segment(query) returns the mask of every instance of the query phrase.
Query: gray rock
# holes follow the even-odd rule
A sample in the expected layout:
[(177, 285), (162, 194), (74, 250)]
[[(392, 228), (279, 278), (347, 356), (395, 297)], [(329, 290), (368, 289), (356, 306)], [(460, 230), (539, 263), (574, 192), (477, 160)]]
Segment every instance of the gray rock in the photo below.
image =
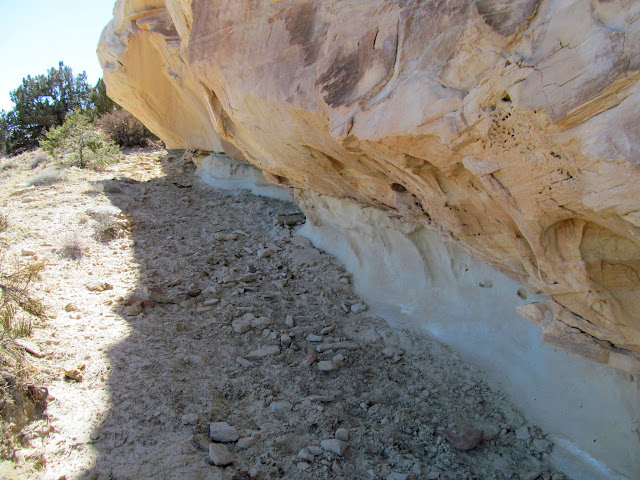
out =
[(338, 369), (338, 367), (333, 361), (329, 361), (325, 360), (326, 361), (319, 361), (317, 365), (319, 370), (323, 372), (327, 372), (334, 371)]
[(181, 419), (184, 425), (194, 425), (198, 423), (198, 415), (195, 413), (190, 413), (182, 415)]
[(312, 334), (308, 334), (310, 335), (307, 335), (306, 340), (310, 342), (321, 342), (323, 339), (323, 337), (319, 335)]
[(244, 450), (249, 448), (257, 442), (259, 440), (255, 437), (243, 437), (245, 438), (240, 438), (236, 444), (237, 447)]
[(285, 321), (285, 325), (290, 328), (291, 328), (295, 327), (296, 323), (294, 319), (291, 315), (287, 315)]
[(317, 456), (321, 455), (323, 451), (321, 447), (315, 446), (310, 446), (305, 449), (312, 455)]
[(290, 410), (294, 407), (293, 406), (290, 402), (286, 401), (274, 401), (269, 405), (269, 409), (273, 412), (277, 411)]
[(341, 440), (337, 439), (326, 439), (321, 442), (322, 449), (331, 453), (341, 456), (344, 454), (348, 447), (347, 443)]
[(367, 307), (365, 304), (361, 303), (358, 303), (351, 305), (350, 309), (352, 313), (356, 314), (364, 311), (368, 308)]
[(250, 361), (246, 359), (241, 357), (237, 357), (236, 359), (236, 363), (244, 368), (248, 368), (256, 365), (255, 363)]
[(276, 354), (280, 353), (280, 346), (265, 346), (254, 350), (245, 356), (246, 359), (251, 360), (257, 360)]
[(310, 454), (306, 448), (305, 448), (303, 449), (302, 449), (298, 452), (297, 457), (308, 462), (313, 462), (315, 457), (313, 456), (315, 455)]
[(407, 474), (395, 472), (391, 472), (391, 473), (387, 475), (386, 480), (405, 480), (409, 479)]
[(310, 466), (310, 464), (306, 462), (298, 462), (297, 465), (298, 470), (303, 471), (307, 470)]
[(516, 438), (520, 440), (527, 440), (531, 438), (530, 435), (529, 430), (527, 425), (524, 425), (515, 430), (515, 432)]
[(213, 443), (209, 445), (209, 458), (214, 465), (219, 466), (226, 466), (234, 463), (234, 458), (225, 445), (217, 443)]
[(214, 422), (210, 424), (210, 428), (209, 435), (212, 440), (216, 442), (221, 442), (225, 443), (230, 442), (234, 442), (238, 440), (239, 436), (235, 427), (231, 426), (226, 422)]
[[(232, 323), (233, 328), (236, 333), (241, 334), (248, 332), (252, 327), (252, 319), (246, 319), (244, 315), (243, 317), (234, 320)], [(250, 315), (252, 314), (247, 314)]]
[(349, 439), (348, 431), (344, 428), (339, 428), (336, 430), (335, 437), (336, 439), (344, 441), (348, 441)]

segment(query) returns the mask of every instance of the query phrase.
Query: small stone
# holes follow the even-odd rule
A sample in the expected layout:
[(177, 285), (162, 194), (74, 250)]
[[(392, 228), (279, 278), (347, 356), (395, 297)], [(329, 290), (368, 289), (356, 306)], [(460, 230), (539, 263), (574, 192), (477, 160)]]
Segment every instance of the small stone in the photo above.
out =
[(63, 372), (64, 372), (64, 376), (70, 379), (75, 381), (80, 382), (83, 380), (83, 375), (79, 368), (73, 368), (71, 369), (64, 369)]
[(527, 425), (523, 425), (515, 430), (515, 434), (517, 439), (522, 440), (527, 440), (531, 438), (530, 435), (529, 430)]
[(285, 325), (290, 328), (291, 328), (295, 327), (296, 323), (292, 315), (287, 315), (285, 321)]
[(323, 337), (318, 335), (313, 334), (309, 334), (308, 336), (307, 334), (306, 340), (310, 342), (321, 342), (323, 339)]
[(328, 327), (324, 327), (321, 331), (321, 335), (327, 335), (330, 333), (334, 331), (335, 326), (326, 326)]
[(126, 316), (130, 316), (132, 317), (137, 315), (143, 311), (142, 302), (137, 302), (137, 303), (125, 307), (124, 309), (124, 313)]
[(30, 250), (22, 249), (21, 254), (23, 256), (35, 256), (37, 255), (35, 251)]
[(258, 440), (256, 437), (245, 437), (239, 439), (236, 445), (240, 449), (246, 450), (247, 449), (254, 445)]
[(250, 361), (246, 359), (241, 357), (237, 357), (236, 360), (236, 364), (244, 368), (248, 368), (256, 365), (255, 363)]
[(65, 311), (70, 312), (75, 312), (79, 311), (79, 308), (73, 304), (72, 303), (68, 303), (65, 307)]
[(448, 428), (443, 431), (444, 438), (457, 449), (463, 451), (470, 450), (478, 446), (482, 441), (484, 437), (484, 430), (469, 427), (453, 428)]
[(436, 470), (432, 470), (426, 475), (427, 480), (437, 480), (440, 476), (440, 471)]
[(546, 440), (542, 439), (534, 439), (531, 446), (534, 451), (538, 453), (542, 453), (549, 452), (551, 449), (552, 443)]
[(317, 365), (318, 365), (318, 369), (323, 372), (327, 372), (334, 371), (338, 369), (337, 365), (332, 361), (328, 361), (324, 360), (326, 361), (319, 361)]
[(198, 422), (198, 415), (195, 413), (190, 413), (182, 415), (181, 419), (183, 424), (188, 425), (196, 425)]
[(335, 363), (339, 363), (343, 361), (344, 361), (344, 355), (343, 355), (340, 353), (339, 353), (335, 355), (334, 356), (332, 359)]
[[(242, 318), (236, 319), (232, 323), (233, 328), (236, 333), (241, 334), (248, 332), (252, 327), (252, 319), (246, 319), (244, 315)], [(252, 314), (247, 314), (250, 315)]]
[(341, 456), (344, 454), (347, 448), (347, 444), (343, 441), (338, 439), (326, 439), (321, 442), (322, 449), (331, 453)]
[(293, 406), (290, 402), (284, 401), (273, 401), (269, 406), (269, 408), (272, 412), (286, 410), (290, 410), (294, 407)]
[(280, 338), (281, 343), (288, 346), (289, 345), (292, 343), (292, 338), (287, 334), (282, 334)]
[(217, 443), (213, 443), (209, 445), (209, 458), (214, 465), (219, 466), (226, 466), (234, 463), (234, 458), (225, 445)]
[(221, 442), (225, 443), (237, 441), (239, 437), (237, 431), (235, 427), (231, 426), (226, 422), (214, 422), (210, 424), (209, 438), (216, 442)]
[(381, 352), (384, 356), (388, 358), (393, 357), (394, 353), (394, 349), (391, 347), (385, 347)]
[(253, 320), (252, 323), (252, 327), (256, 329), (261, 329), (273, 324), (274, 323), (273, 319), (269, 317), (264, 316)]
[(298, 462), (297, 465), (298, 470), (303, 471), (307, 470), (310, 466), (310, 464), (306, 462)]
[(406, 480), (408, 479), (408, 475), (406, 474), (395, 472), (391, 472), (388, 476), (387, 474), (386, 480)]
[(318, 456), (322, 454), (323, 451), (321, 447), (317, 446), (308, 446), (310, 447), (306, 447), (306, 449), (310, 454), (314, 456)]
[(522, 480), (538, 480), (539, 476), (540, 478), (540, 473), (538, 472), (530, 472), (532, 473), (525, 474), (522, 478)]
[(273, 252), (271, 249), (267, 248), (263, 249), (259, 249), (257, 253), (258, 258), (266, 258), (272, 256)]
[(349, 438), (348, 431), (344, 428), (338, 428), (335, 433), (335, 438), (339, 440), (345, 441), (345, 442), (349, 440)]
[(313, 462), (315, 457), (313, 456), (315, 455), (310, 454), (306, 448), (304, 448), (298, 452), (297, 457), (309, 462)]
[(85, 286), (89, 291), (93, 291), (100, 292), (113, 289), (113, 285), (110, 284), (106, 282), (91, 282), (85, 285)]
[(280, 346), (265, 346), (254, 350), (245, 356), (246, 359), (251, 360), (257, 360), (276, 354), (280, 353)]
[(358, 303), (351, 305), (350, 309), (352, 313), (356, 314), (364, 311), (368, 308), (367, 307), (365, 304), (361, 303)]

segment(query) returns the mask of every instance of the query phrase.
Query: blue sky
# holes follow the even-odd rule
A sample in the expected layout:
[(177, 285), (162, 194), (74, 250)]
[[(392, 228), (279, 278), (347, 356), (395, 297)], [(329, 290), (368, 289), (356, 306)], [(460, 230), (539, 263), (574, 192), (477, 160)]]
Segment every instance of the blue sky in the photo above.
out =
[(95, 84), (102, 74), (95, 51), (102, 30), (111, 19), (115, 0), (0, 0), (0, 109), (9, 110), (12, 106), (8, 93), (21, 85), (22, 79), (28, 75), (44, 74), (50, 67), (57, 66), (60, 60), (72, 68), (75, 75), (85, 70), (90, 84)]

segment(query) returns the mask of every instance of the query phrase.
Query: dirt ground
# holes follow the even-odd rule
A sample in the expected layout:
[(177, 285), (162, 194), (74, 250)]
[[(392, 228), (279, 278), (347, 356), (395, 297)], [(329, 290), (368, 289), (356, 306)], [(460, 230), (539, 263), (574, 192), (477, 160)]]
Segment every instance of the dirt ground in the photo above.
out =
[[(0, 479), (324, 479), (564, 479), (544, 461), (553, 446), (541, 430), (525, 421), (500, 392), (490, 389), (479, 372), (441, 344), (418, 333), (392, 329), (369, 311), (353, 290), (349, 276), (334, 258), (314, 248), (292, 228), (276, 225), (276, 215), (298, 211), (295, 205), (245, 193), (216, 190), (196, 182), (193, 164), (161, 149), (130, 152), (124, 161), (102, 172), (68, 169), (52, 185), (26, 188), (23, 183), (33, 172), (21, 170), (0, 185), (0, 211), (9, 217), (10, 226), (0, 239), (11, 246), (9, 255), (43, 258), (48, 264), (37, 290), (52, 317), (36, 329), (31, 339), (45, 356), (30, 357), (50, 395), (47, 411), (27, 426), (14, 461), (0, 462)], [(445, 437), (464, 425), (485, 431), (482, 442), (470, 451), (457, 450)], [(210, 430), (217, 443), (211, 448)]]

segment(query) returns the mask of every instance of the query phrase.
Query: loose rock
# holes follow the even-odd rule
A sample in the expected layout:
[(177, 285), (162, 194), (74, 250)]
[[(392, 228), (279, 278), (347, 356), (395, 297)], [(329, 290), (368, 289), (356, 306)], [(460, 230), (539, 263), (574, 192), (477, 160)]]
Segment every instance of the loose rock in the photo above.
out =
[(324, 450), (337, 455), (342, 456), (347, 449), (347, 443), (341, 440), (337, 439), (326, 439), (321, 442), (321, 446)]
[(235, 462), (233, 456), (225, 445), (217, 443), (213, 443), (209, 445), (209, 458), (214, 465), (219, 466), (226, 466), (230, 465)]
[(230, 425), (226, 422), (214, 422), (210, 424), (209, 437), (215, 442), (224, 442), (222, 443), (234, 442), (238, 440), (239, 436), (236, 428)]

